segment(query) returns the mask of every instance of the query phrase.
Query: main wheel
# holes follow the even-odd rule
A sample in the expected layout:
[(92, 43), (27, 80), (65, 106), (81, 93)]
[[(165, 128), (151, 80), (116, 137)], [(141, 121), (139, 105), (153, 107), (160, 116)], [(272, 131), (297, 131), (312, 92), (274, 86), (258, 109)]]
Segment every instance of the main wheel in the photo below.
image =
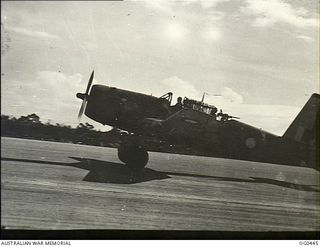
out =
[(122, 143), (118, 149), (118, 156), (120, 160), (124, 163), (131, 169), (136, 170), (140, 170), (144, 168), (148, 162), (148, 152), (141, 146), (136, 144), (128, 143)]

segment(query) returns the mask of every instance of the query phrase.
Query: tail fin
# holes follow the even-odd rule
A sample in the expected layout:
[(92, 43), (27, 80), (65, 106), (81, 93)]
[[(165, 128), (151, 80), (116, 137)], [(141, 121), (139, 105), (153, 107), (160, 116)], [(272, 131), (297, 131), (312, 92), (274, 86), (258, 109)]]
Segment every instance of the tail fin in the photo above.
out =
[(320, 98), (320, 94), (313, 94), (304, 106), (300, 112), (284, 134), (283, 137), (307, 144), (309, 147), (317, 149), (319, 148), (319, 116)]

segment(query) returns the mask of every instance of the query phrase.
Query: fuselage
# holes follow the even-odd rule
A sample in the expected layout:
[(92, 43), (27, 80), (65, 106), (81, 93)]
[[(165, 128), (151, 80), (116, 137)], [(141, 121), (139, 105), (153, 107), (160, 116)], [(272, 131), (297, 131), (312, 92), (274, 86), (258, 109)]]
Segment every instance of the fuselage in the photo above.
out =
[[(94, 120), (104, 125), (108, 125), (140, 135), (149, 135), (179, 143), (185, 143), (192, 146), (203, 149), (208, 154), (219, 155), (231, 158), (242, 159), (275, 163), (302, 165), (317, 167), (316, 155), (317, 149), (311, 149), (308, 145), (286, 138), (277, 136), (239, 121), (235, 120), (226, 120), (228, 121), (217, 120), (215, 115), (210, 114), (186, 107), (178, 111), (174, 111), (167, 99), (102, 85), (93, 85), (87, 99), (87, 103), (85, 115)], [(81, 94), (76, 96), (82, 98)]]

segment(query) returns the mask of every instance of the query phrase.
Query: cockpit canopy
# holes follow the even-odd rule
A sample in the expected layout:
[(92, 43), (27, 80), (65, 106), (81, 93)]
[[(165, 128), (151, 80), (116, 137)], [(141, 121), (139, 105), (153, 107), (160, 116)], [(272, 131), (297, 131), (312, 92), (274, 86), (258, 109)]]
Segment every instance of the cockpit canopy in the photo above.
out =
[(214, 105), (210, 105), (205, 103), (204, 102), (190, 99), (189, 100), (186, 96), (183, 101), (183, 104), (184, 108), (188, 108), (196, 110), (203, 112), (207, 114), (213, 114), (217, 113), (217, 109)]
[[(188, 97), (184, 97), (182, 105), (183, 105), (183, 108), (187, 108), (199, 111), (207, 114), (214, 115), (217, 113), (217, 109), (214, 105), (210, 105), (201, 101), (199, 101), (187, 98)], [(171, 105), (173, 95), (172, 92), (169, 92), (158, 98), (163, 99)]]

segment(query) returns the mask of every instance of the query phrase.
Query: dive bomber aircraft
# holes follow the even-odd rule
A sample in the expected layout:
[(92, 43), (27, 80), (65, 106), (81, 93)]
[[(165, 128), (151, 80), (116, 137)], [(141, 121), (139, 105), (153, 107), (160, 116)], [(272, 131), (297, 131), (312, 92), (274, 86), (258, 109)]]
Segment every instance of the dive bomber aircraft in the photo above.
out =
[(118, 150), (118, 158), (132, 169), (139, 170), (146, 166), (148, 159), (147, 147), (143, 145), (144, 138), (151, 137), (157, 140), (174, 144), (184, 144), (195, 147), (215, 156), (228, 158), (280, 164), (310, 167), (319, 170), (319, 110), (320, 94), (313, 94), (284, 134), (283, 136), (277, 136), (239, 121), (233, 117), (226, 114), (216, 114), (217, 110), (214, 106), (198, 101), (185, 98), (181, 107), (171, 106), (172, 96), (170, 92), (158, 98), (153, 96), (102, 85), (92, 85), (94, 75), (93, 71), (88, 82), (86, 93), (77, 93), (77, 97), (83, 100), (78, 116), (80, 120), (83, 113), (88, 117), (102, 124), (111, 126), (127, 132)]

